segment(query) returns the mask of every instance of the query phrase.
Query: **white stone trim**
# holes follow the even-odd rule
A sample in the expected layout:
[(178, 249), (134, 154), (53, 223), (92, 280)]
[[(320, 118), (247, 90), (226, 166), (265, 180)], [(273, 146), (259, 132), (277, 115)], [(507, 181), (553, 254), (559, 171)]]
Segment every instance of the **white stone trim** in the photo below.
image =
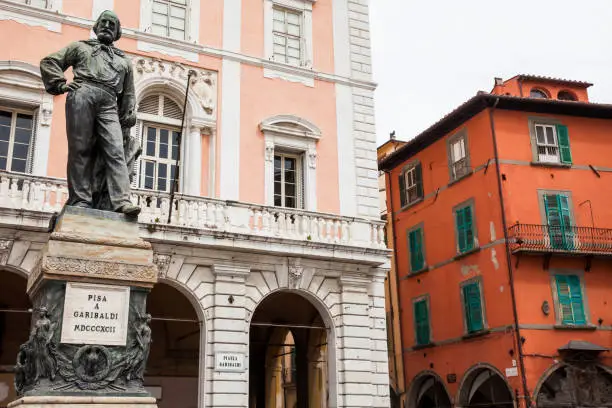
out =
[[(185, 29), (186, 37), (183, 41), (179, 40), (174, 40), (180, 42), (199, 43), (200, 7), (200, 0), (188, 0), (187, 8), (186, 31)], [(140, 31), (156, 36), (158, 35), (153, 34), (151, 29), (152, 23), (152, 8), (153, 0), (140, 0), (140, 22), (139, 27)]]
[[(227, 59), (252, 66), (277, 69), (279, 65), (261, 58), (239, 53), (239, 51), (231, 51), (210, 47), (200, 44), (194, 44), (162, 37), (126, 27), (123, 30), (123, 37), (170, 48), (208, 56)], [(20, 16), (34, 15), (42, 19), (57, 23), (90, 30), (94, 23), (94, 20), (58, 13), (54, 13), (44, 10), (32, 10), (26, 6), (16, 4), (9, 0), (0, 0), (0, 15), (7, 12), (16, 13)], [(312, 77), (316, 80), (343, 84), (357, 88), (371, 90), (376, 90), (376, 85), (373, 81), (355, 79), (348, 76), (343, 76), (332, 73), (306, 69), (285, 65), (284, 69), (297, 75)]]
[(188, 51), (170, 46), (158, 44), (141, 40), (137, 40), (137, 48), (139, 51), (150, 52), (158, 52), (165, 55), (171, 56), (175, 56), (180, 57), (192, 62), (199, 62), (199, 57), (197, 53)]
[(334, 58), (335, 74), (348, 77), (351, 76), (350, 51), (348, 5), (348, 1), (332, 1), (333, 23)]
[(351, 88), (341, 84), (336, 84), (336, 126), (338, 153), (338, 180), (340, 204), (340, 214), (344, 216), (355, 216), (357, 213), (357, 209), (355, 197), (357, 196), (357, 181), (355, 157), (355, 142), (353, 136), (353, 98)]
[(114, 0), (93, 0), (91, 17), (95, 22), (100, 15), (103, 11), (108, 10), (113, 10), (114, 8)]
[(242, 0), (224, 0), (223, 23), (223, 50), (239, 53), (241, 50), (241, 26), (242, 4)]
[[(45, 92), (41, 77), (39, 68), (24, 62), (16, 61), (0, 61), (0, 102), (17, 103), (28, 106), (33, 109), (37, 118), (35, 132), (33, 141), (35, 146), (31, 160), (32, 164), (32, 174), (39, 176), (47, 176), (47, 171), (51, 132), (51, 125), (53, 109), (53, 96)], [(7, 73), (15, 73), (7, 78)]]
[[(15, 22), (32, 26), (40, 26), (45, 28), (50, 31), (60, 33), (62, 27), (61, 23), (45, 18), (45, 12), (49, 12), (54, 9), (46, 10), (20, 3), (14, 3), (8, 0), (5, 1), (8, 3), (13, 3), (16, 10), (14, 11), (5, 9), (0, 12), (0, 21), (5, 20), (11, 20)], [(57, 5), (61, 6), (61, 3), (51, 5)]]
[(276, 78), (303, 84), (310, 87), (314, 87), (314, 76), (310, 75), (306, 72), (296, 72), (291, 64), (282, 63), (274, 60), (273, 45), (273, 7), (278, 6), (300, 12), (302, 18), (301, 25), (303, 30), (302, 41), (302, 45), (301, 68), (308, 70), (313, 69), (313, 29), (312, 12), (313, 0), (264, 0), (264, 59), (275, 64), (264, 67), (264, 77), (272, 79)]
[(241, 67), (240, 63), (227, 59), (223, 59), (222, 66), (222, 90), (221, 112), (220, 155), (219, 159), (220, 167), (220, 198), (228, 200), (239, 200), (240, 171), (240, 132), (241, 128), (240, 124), (241, 116), (240, 102), (241, 76)]
[(275, 150), (282, 150), (286, 152), (296, 152), (304, 156), (302, 162), (304, 181), (304, 209), (308, 211), (316, 211), (317, 205), (317, 187), (316, 176), (317, 154), (316, 145), (321, 136), (321, 131), (312, 123), (304, 119), (291, 115), (280, 115), (265, 120), (258, 126), (264, 135), (265, 147), (265, 189), (266, 205), (274, 206), (274, 158)]

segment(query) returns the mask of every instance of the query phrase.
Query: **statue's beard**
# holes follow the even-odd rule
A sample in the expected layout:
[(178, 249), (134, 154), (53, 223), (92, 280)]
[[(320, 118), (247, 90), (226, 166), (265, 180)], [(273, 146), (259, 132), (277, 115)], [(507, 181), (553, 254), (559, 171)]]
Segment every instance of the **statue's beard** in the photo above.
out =
[(102, 43), (108, 45), (112, 44), (114, 37), (113, 33), (112, 33), (107, 30), (100, 30), (98, 34), (98, 40)]

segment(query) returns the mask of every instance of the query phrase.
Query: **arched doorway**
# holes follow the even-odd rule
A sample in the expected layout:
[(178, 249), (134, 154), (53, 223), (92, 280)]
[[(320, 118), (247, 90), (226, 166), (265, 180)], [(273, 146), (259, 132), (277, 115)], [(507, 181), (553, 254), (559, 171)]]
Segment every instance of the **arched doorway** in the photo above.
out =
[(159, 408), (199, 408), (199, 386), (201, 330), (197, 313), (188, 299), (178, 290), (166, 283), (157, 283), (149, 295), (147, 301), (147, 312), (152, 315), (151, 329), (152, 333), (152, 343), (146, 370), (145, 387), (158, 399), (157, 403)]
[(514, 408), (512, 392), (504, 378), (496, 371), (488, 367), (478, 367), (469, 370), (463, 383), (461, 388), (459, 402), (458, 406), (465, 408), (483, 408), (487, 407), (506, 408)]
[(320, 314), (310, 301), (295, 292), (279, 291), (268, 296), (256, 308), (250, 325), (249, 378), (249, 408), (327, 408), (329, 395), (328, 374), (328, 336), (327, 329)]
[(612, 373), (610, 369), (593, 362), (573, 362), (569, 364), (561, 364), (545, 375), (543, 381), (536, 391), (536, 403), (538, 408), (577, 407), (612, 407)]
[(13, 368), (15, 364), (20, 345), (26, 342), (29, 335), (31, 315), (29, 310), (32, 306), (29, 298), (26, 293), (27, 280), (26, 276), (0, 269), (0, 407), (4, 408), (16, 398), (14, 386), (14, 373)]
[(452, 407), (450, 398), (440, 377), (430, 371), (416, 376), (412, 383), (409, 393), (409, 408), (448, 408)]

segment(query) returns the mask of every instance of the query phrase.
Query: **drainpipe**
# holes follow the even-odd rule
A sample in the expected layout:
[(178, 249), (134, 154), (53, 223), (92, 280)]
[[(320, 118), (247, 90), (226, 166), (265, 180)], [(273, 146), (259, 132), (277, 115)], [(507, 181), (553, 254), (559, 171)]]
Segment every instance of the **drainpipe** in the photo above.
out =
[(496, 98), (493, 106), (489, 109), (489, 113), (491, 132), (492, 136), (497, 177), (498, 193), (499, 193), (502, 221), (502, 228), (503, 228), (510, 287), (517, 347), (522, 380), (523, 396), (526, 402), (526, 407), (531, 407), (531, 399), (527, 385), (526, 372), (524, 364), (524, 357), (522, 339), (520, 332), (514, 283), (514, 274), (512, 264), (512, 256), (509, 241), (507, 224), (503, 194), (500, 166), (495, 126), (494, 113), (500, 98)]
[[(400, 398), (400, 405), (403, 406), (401, 402), (406, 391), (406, 374), (403, 365), (403, 353), (402, 324), (402, 310), (400, 300), (400, 288), (399, 290), (400, 283), (397, 265), (398, 256), (397, 251), (397, 238), (396, 234), (395, 221), (392, 181), (390, 171), (385, 171), (389, 193), (388, 217), (391, 217), (392, 238), (393, 248), (393, 256), (396, 284), (396, 294), (398, 310), (398, 317), (400, 329), (398, 334), (400, 345), (400, 351), (401, 349), (400, 357), (402, 360), (402, 375), (404, 382), (402, 385), (402, 391), (399, 396)], [(396, 369), (396, 375), (398, 375), (396, 357), (394, 358)], [(391, 300), (391, 309), (393, 314), (393, 303)], [(395, 355), (395, 350), (392, 351)], [(395, 345), (395, 338), (394, 340), (394, 347)]]

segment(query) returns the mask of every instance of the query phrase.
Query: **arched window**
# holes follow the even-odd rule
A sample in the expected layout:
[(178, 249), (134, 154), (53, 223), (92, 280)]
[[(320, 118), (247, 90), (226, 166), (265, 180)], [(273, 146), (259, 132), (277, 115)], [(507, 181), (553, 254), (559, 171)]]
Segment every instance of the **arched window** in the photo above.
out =
[(533, 98), (548, 99), (548, 96), (546, 92), (540, 89), (535, 88), (530, 91), (530, 97)]
[(577, 98), (572, 92), (565, 90), (559, 92), (557, 98), (558, 100), (571, 101), (577, 101)]
[(139, 104), (138, 111), (138, 116), (141, 121), (142, 131), (142, 143), (143, 151), (137, 167), (138, 176), (135, 180), (137, 187), (145, 189), (169, 192), (176, 168), (179, 151), (179, 135), (182, 116), (182, 109), (174, 100), (162, 94), (153, 94), (143, 98)]

